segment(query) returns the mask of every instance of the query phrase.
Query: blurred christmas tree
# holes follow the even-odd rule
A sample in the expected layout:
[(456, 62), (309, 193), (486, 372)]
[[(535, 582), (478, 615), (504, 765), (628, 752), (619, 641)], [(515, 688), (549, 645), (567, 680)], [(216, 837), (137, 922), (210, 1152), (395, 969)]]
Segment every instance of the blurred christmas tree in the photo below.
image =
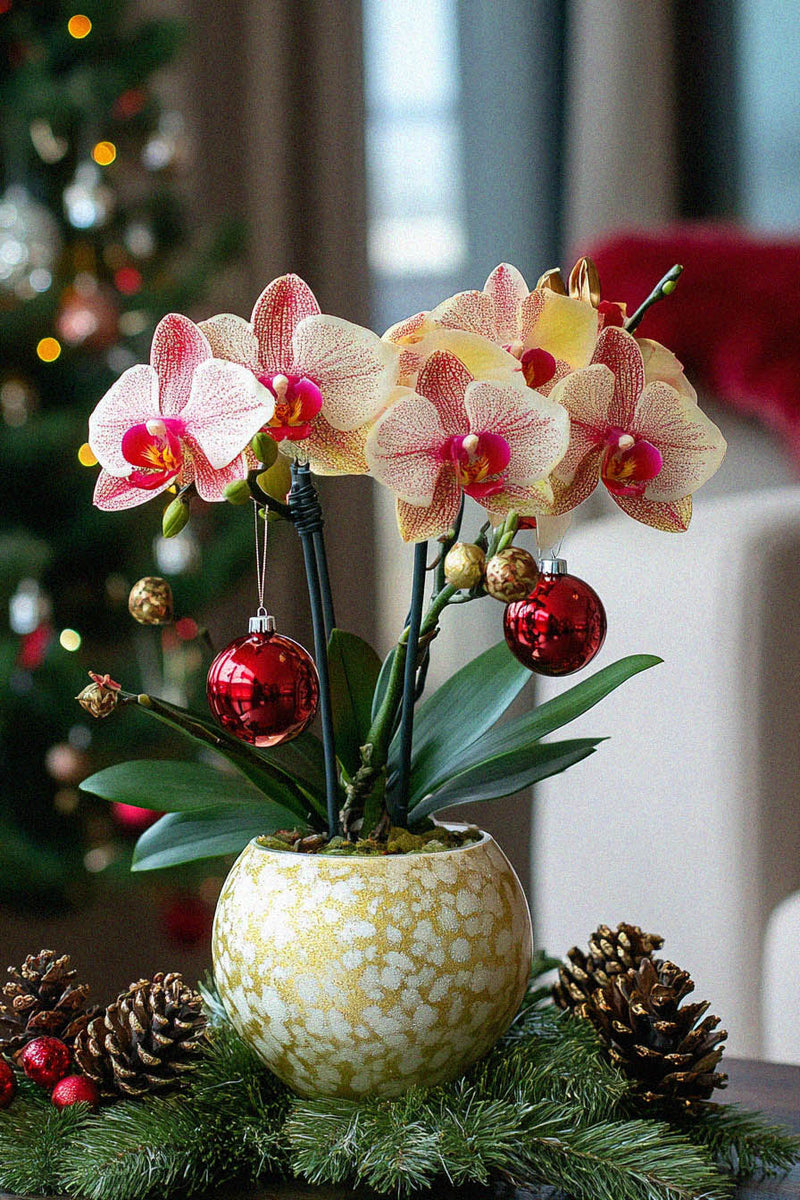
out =
[[(239, 235), (234, 227), (215, 232), (201, 252), (189, 237), (184, 207), (175, 189), (188, 149), (181, 114), (163, 109), (154, 90), (153, 74), (174, 58), (183, 30), (171, 20), (138, 22), (126, 0), (88, 0), (80, 6), (55, 0), (0, 0), (0, 98), (2, 149), (0, 184), (0, 459), (4, 466), (0, 637), (0, 903), (76, 901), (92, 873), (120, 857), (126, 814), (114, 818), (79, 795), (77, 782), (115, 755), (114, 740), (132, 735), (112, 722), (91, 722), (71, 699), (86, 681), (86, 669), (109, 671), (130, 686), (164, 691), (164, 662), (179, 693), (194, 674), (200, 680), (201, 653), (188, 622), (183, 643), (174, 630), (136, 630), (126, 611), (130, 583), (155, 569), (168, 576), (186, 572), (182, 600), (190, 609), (203, 601), (202, 576), (195, 568), (205, 532), (214, 525), (215, 554), (228, 556), (234, 568), (245, 551), (247, 522), (231, 524), (228, 506), (218, 505), (172, 543), (155, 538), (160, 511), (119, 513), (112, 529), (90, 502), (96, 471), (85, 443), (87, 414), (119, 374), (136, 361), (147, 361), (152, 330), (165, 311), (190, 307), (219, 267), (236, 251)], [(140, 754), (153, 731), (136, 727)]]

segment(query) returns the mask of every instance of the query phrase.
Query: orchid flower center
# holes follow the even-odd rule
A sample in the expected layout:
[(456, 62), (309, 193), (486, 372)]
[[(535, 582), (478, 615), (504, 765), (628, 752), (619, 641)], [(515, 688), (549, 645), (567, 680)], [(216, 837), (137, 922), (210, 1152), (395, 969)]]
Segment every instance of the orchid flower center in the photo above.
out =
[(180, 419), (158, 417), (133, 426), (124, 433), (121, 444), (122, 455), (131, 465), (138, 468), (127, 479), (132, 486), (148, 490), (159, 488), (164, 484), (178, 475), (183, 464), (183, 452), (181, 439), (185, 426)]
[(662, 455), (656, 447), (645, 439), (618, 429), (608, 431), (601, 471), (603, 483), (612, 494), (636, 496), (644, 493), (648, 483), (658, 475), (662, 466)]
[(601, 301), (597, 306), (600, 329), (611, 326), (620, 327), (624, 327), (625, 321), (625, 313), (623, 308), (620, 304), (610, 301)]
[(525, 350), (522, 342), (518, 339), (511, 343), (504, 345), (504, 349), (520, 360), (520, 369), (528, 386), (535, 389), (550, 381), (556, 373), (556, 360), (553, 355), (541, 348), (533, 348)]
[(309, 437), (311, 423), (322, 408), (323, 400), (319, 387), (307, 377), (291, 374), (277, 373), (259, 376), (259, 381), (275, 396), (275, 411), (265, 429), (276, 441), (288, 440), (297, 441)]
[(483, 432), (479, 434), (471, 433), (466, 436), (454, 436), (447, 439), (441, 449), (442, 460), (451, 462), (455, 467), (460, 485), (465, 493), (478, 500), (503, 490), (505, 483), (505, 471), (510, 460), (510, 448), (505, 438), (497, 434)]

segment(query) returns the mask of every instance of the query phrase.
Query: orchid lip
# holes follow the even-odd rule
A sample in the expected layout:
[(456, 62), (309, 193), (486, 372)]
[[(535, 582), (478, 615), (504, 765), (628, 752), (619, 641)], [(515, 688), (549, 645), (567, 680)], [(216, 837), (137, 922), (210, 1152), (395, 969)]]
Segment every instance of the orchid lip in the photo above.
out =
[(259, 381), (275, 396), (275, 410), (273, 416), (264, 428), (276, 441), (289, 440), (293, 441), (302, 440), (309, 436), (311, 424), (322, 408), (323, 400), (321, 391), (316, 383), (307, 377), (286, 372), (259, 375)]
[(132, 486), (148, 490), (159, 488), (179, 474), (183, 464), (183, 452), (181, 439), (185, 429), (183, 421), (177, 418), (157, 417), (131, 427), (123, 435), (121, 446), (122, 455), (131, 465), (140, 469), (131, 472), (127, 480)]
[(456, 470), (459, 482), (464, 492), (478, 500), (502, 491), (505, 486), (505, 474), (511, 455), (509, 444), (501, 435), (487, 432), (448, 437), (439, 450), (442, 460), (451, 463)]
[(602, 464), (601, 475), (604, 484), (611, 494), (626, 496), (642, 495), (651, 481), (659, 474), (663, 464), (663, 458), (658, 448), (645, 439), (620, 429), (611, 429), (606, 436), (606, 449)]

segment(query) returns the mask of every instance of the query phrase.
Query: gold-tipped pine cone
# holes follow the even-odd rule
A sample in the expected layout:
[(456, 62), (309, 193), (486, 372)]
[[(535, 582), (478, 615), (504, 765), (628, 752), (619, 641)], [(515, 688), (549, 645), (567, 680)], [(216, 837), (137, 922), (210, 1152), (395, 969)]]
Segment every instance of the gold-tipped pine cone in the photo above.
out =
[(96, 1084), (104, 1101), (170, 1091), (179, 1087), (187, 1073), (195, 1069), (206, 1040), (206, 1020), (200, 995), (187, 986), (178, 973), (157, 973), (153, 979), (136, 981), (81, 1032), (75, 1042), (74, 1055), (79, 1069)]
[(27, 1043), (41, 1036), (55, 1036), (70, 1046), (84, 1026), (101, 1010), (97, 1007), (87, 1008), (88, 985), (75, 983), (77, 972), (71, 967), (69, 955), (58, 956), (51, 950), (44, 949), (27, 957), (21, 967), (8, 967), (9, 981), (4, 984), (0, 993), (0, 1052), (8, 1056), (18, 1055)]
[(631, 969), (637, 969), (643, 960), (651, 957), (663, 944), (664, 939), (660, 935), (643, 932), (637, 925), (622, 923), (615, 928), (603, 924), (590, 936), (588, 954), (575, 947), (568, 952), (566, 961), (559, 970), (559, 978), (553, 989), (553, 997), (557, 1004), (564, 1009), (577, 1010), (588, 1000), (596, 988), (605, 986), (613, 978), (621, 975)]

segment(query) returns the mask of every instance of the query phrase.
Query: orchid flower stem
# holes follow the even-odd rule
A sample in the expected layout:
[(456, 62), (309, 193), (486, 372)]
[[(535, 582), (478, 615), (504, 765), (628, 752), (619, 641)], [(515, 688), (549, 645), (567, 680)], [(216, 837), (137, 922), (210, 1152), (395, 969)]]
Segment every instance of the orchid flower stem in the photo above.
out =
[(632, 334), (638, 326), (648, 309), (658, 301), (672, 293), (683, 270), (683, 265), (675, 264), (664, 276), (645, 300), (626, 322), (624, 327), (627, 332)]
[(313, 533), (313, 541), (319, 577), (323, 610), (326, 638), (329, 642), (331, 634), (336, 626), (332, 592), (323, 530), (319, 529)]
[(254, 500), (260, 505), (288, 520), (293, 520), (290, 508), (263, 491), (257, 482), (257, 477), (263, 469), (259, 468), (249, 471), (247, 482)]
[(403, 827), (407, 821), (413, 732), (413, 720), (416, 689), (417, 658), (424, 600), (427, 553), (427, 542), (420, 542), (415, 546), (412, 590), (405, 661), (400, 733), (400, 758), (398, 784), (398, 801), (394, 816), (395, 823)]
[(320, 712), (325, 768), (327, 817), (329, 836), (334, 837), (338, 831), (338, 777), (335, 752), (324, 606), (314, 535), (322, 526), (319, 504), (311, 479), (308, 465), (293, 462), (291, 467), (292, 487), (289, 496), (289, 510), (302, 544), (312, 620), (316, 663), (319, 677), (320, 693)]

